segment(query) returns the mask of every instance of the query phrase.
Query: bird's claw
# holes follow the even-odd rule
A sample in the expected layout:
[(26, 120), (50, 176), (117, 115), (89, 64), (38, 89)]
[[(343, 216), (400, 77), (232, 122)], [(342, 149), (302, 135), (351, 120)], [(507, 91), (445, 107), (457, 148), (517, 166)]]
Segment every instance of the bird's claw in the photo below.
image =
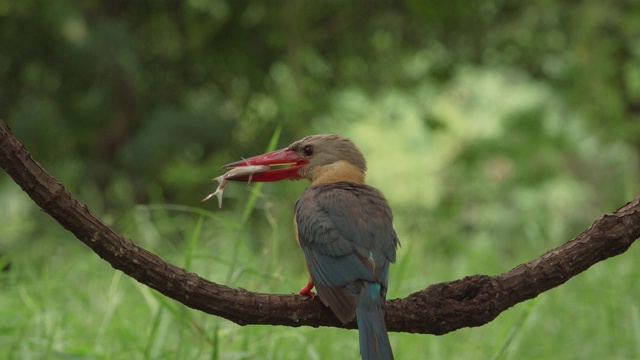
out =
[(316, 294), (312, 291), (310, 290), (312, 290), (314, 286), (313, 282), (310, 282), (302, 288), (300, 289), (299, 294), (299, 295), (308, 296), (312, 298), (314, 298)]

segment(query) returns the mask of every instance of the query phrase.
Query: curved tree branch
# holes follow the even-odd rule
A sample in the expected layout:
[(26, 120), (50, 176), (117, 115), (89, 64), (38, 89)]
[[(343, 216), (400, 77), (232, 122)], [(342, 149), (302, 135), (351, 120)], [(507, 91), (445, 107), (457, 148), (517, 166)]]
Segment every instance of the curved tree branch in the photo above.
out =
[[(319, 300), (297, 295), (282, 295), (258, 293), (239, 288), (231, 288), (208, 281), (191, 272), (166, 262), (113, 230), (76, 199), (34, 160), (1, 119), (0, 122), (0, 165), (40, 207), (112, 266), (140, 282), (192, 308), (230, 320), (240, 325), (259, 324), (294, 326), (326, 326), (354, 328), (355, 322), (343, 325)], [(496, 276), (475, 275), (451, 282), (432, 285), (403, 299), (388, 300), (386, 307), (387, 327), (389, 331), (437, 334), (443, 334), (465, 327), (480, 326), (491, 321), (506, 309), (560, 285), (598, 262), (625, 252), (640, 235), (640, 196), (613, 213), (602, 216), (576, 238), (532, 261), (522, 264), (507, 272)]]

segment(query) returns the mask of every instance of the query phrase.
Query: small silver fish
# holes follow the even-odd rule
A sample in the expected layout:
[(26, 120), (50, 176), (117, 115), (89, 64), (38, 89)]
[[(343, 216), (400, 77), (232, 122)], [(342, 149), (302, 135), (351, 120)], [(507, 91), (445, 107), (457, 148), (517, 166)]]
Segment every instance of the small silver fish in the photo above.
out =
[(232, 169), (226, 173), (211, 180), (217, 180), (219, 184), (215, 192), (210, 194), (201, 200), (201, 202), (205, 202), (214, 196), (218, 197), (219, 209), (222, 205), (222, 197), (224, 188), (229, 181), (228, 178), (233, 177), (240, 176), (244, 176), (248, 175), (249, 177), (248, 183), (250, 183), (252, 178), (253, 174), (265, 172), (269, 170), (271, 166), (265, 165), (250, 165), (246, 166), (238, 167)]

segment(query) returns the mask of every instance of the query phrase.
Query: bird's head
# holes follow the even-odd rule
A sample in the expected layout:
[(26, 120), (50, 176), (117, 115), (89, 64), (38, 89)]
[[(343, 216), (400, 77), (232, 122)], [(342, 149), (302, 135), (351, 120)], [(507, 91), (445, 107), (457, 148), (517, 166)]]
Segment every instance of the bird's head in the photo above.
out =
[[(348, 181), (364, 183), (366, 168), (366, 162), (363, 155), (351, 140), (338, 135), (330, 134), (326, 135), (311, 135), (295, 142), (285, 148), (264, 154), (241, 160), (224, 166), (226, 168), (235, 168), (253, 165), (284, 166), (271, 169), (265, 172), (253, 174), (251, 180), (260, 182), (277, 181), (287, 179), (295, 180), (305, 178), (314, 183), (322, 183), (340, 181)], [(234, 177), (229, 177), (228, 180), (249, 180), (249, 175)]]

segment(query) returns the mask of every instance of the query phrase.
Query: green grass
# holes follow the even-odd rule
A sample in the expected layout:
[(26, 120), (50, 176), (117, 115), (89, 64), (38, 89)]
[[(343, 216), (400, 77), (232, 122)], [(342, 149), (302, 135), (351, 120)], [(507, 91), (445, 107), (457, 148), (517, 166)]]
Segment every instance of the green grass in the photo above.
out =
[[(533, 99), (533, 110), (547, 103), (547, 96), (532, 97), (517, 81), (495, 75), (460, 82), (460, 94), (481, 99), (461, 105), (456, 96), (433, 96), (429, 89), (404, 98), (393, 92), (372, 100), (345, 90), (336, 118), (348, 119), (343, 128), (318, 125), (317, 132), (339, 132), (353, 138), (370, 158), (370, 183), (385, 192), (396, 215), (395, 227), (402, 243), (396, 264), (391, 268), (388, 298), (400, 298), (433, 284), (475, 274), (499, 274), (536, 257), (579, 234), (602, 213), (611, 211), (638, 194), (634, 150), (624, 144), (585, 140), (594, 138), (575, 120), (565, 119), (562, 127), (557, 124), (564, 110), (551, 103), (549, 112), (557, 111), (541, 128), (528, 111), (515, 111), (516, 104)], [(14, 183), (5, 182), (0, 184), (4, 226), (0, 227), (1, 264), (11, 261), (11, 271), (0, 273), (0, 359), (357, 359), (357, 332), (332, 328), (243, 326), (184, 307), (116, 271), (41, 212), (31, 211), (33, 205)], [(624, 254), (597, 265), (561, 286), (512, 308), (482, 327), (462, 329), (442, 336), (393, 333), (389, 335), (397, 359), (640, 359), (640, 268), (637, 261), (640, 251), (637, 245)], [(306, 268), (293, 236), (292, 204), (306, 183), (231, 185), (225, 191), (224, 209), (218, 209), (216, 204), (166, 205), (160, 196), (152, 197), (154, 205), (136, 207), (123, 214), (105, 214), (116, 229), (163, 258), (218, 283), (268, 293), (296, 293), (307, 280)], [(514, 98), (479, 90), (470, 85), (496, 78)], [(474, 104), (496, 104), (505, 114), (480, 122)], [(424, 129), (423, 118), (435, 118), (447, 125), (447, 131)], [(391, 149), (381, 145), (398, 144)]]
[[(11, 246), (11, 270), (1, 274), (0, 318), (0, 358), (7, 359), (314, 359), (354, 359), (358, 353), (356, 331), (328, 328), (296, 328), (261, 326), (240, 327), (228, 321), (186, 308), (116, 271), (61, 229), (52, 229), (40, 237)], [(410, 359), (421, 353), (426, 358), (453, 359), (595, 359), (606, 358), (627, 359), (640, 357), (639, 268), (636, 264), (638, 251), (634, 246), (628, 253), (600, 264), (562, 286), (505, 312), (491, 323), (479, 328), (464, 329), (442, 336), (391, 333), (391, 340), (398, 359)], [(289, 293), (297, 291), (307, 278), (293, 235), (286, 235), (291, 229), (283, 224), (259, 247), (250, 244), (245, 235), (230, 219), (242, 212), (213, 212), (206, 215), (157, 207), (140, 207), (133, 212), (131, 228), (141, 233), (131, 235), (143, 245), (167, 259), (209, 279), (264, 292)], [(399, 251), (399, 263), (392, 268), (390, 298), (402, 297), (429, 284), (475, 273), (496, 273), (517, 265), (515, 261), (496, 262), (494, 250), (479, 244), (457, 248), (455, 257), (432, 255), (422, 239), (401, 232), (404, 246)], [(540, 244), (517, 257), (535, 257), (551, 244)]]

